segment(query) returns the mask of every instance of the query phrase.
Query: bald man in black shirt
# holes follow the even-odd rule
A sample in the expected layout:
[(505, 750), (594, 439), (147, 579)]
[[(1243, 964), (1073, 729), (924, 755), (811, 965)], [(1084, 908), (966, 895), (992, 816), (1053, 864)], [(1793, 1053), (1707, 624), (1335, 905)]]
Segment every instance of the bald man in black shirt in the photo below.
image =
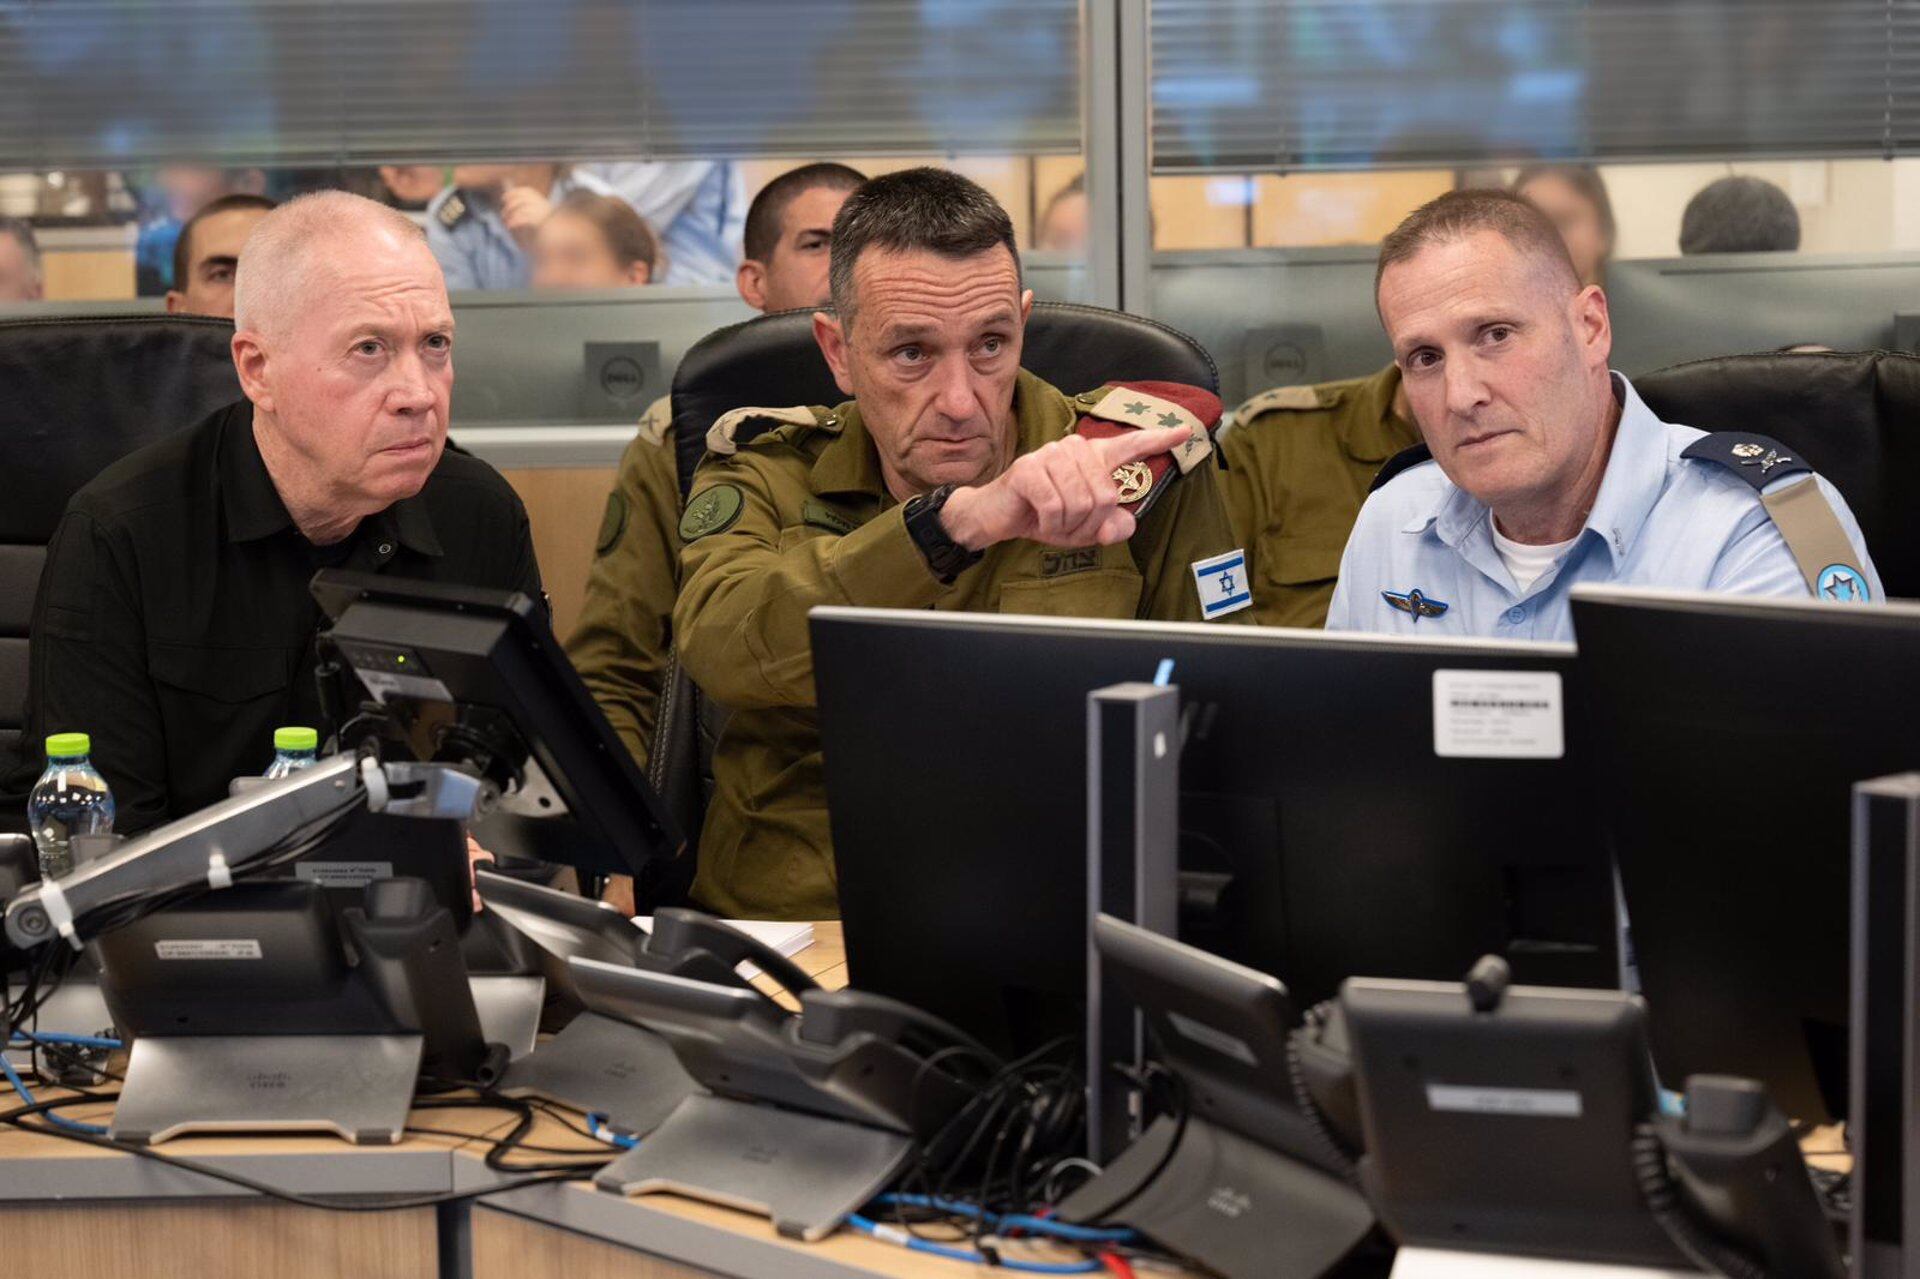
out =
[(134, 833), (223, 798), (231, 778), (265, 771), (276, 725), (301, 724), (332, 731), (316, 690), (314, 641), (322, 616), (307, 589), (315, 570), (330, 567), (541, 594), (525, 508), (500, 475), (478, 459), (446, 451), (454, 324), (441, 274), (420, 230), (401, 215), (357, 196), (331, 191), (293, 201), (261, 220), (240, 254), (233, 355), (247, 399), (113, 465), (73, 497), (50, 548), (34, 614), (29, 702), (30, 741), (54, 732), (85, 731), (118, 803), (117, 831)]

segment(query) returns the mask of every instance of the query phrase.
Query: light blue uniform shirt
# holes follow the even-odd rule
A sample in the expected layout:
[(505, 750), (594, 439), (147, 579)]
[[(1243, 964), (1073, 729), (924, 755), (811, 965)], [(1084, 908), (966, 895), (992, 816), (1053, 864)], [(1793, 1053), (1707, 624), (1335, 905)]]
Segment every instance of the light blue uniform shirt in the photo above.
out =
[[(442, 210), (457, 193), (453, 187), (440, 191), (426, 207), (426, 228), (429, 245), (441, 267), (448, 290), (521, 289), (529, 287), (530, 267), (528, 256), (508, 229), (494, 201), (475, 198), (471, 193), (458, 192), (467, 203), (468, 215), (449, 228), (441, 219)], [(576, 170), (556, 180), (548, 195), (555, 206), (571, 191), (583, 190), (602, 195), (616, 194), (605, 182)]]
[(639, 211), (659, 237), (666, 261), (665, 278), (655, 282), (670, 284), (732, 284), (740, 261), (747, 204), (742, 176), (734, 163), (719, 161), (613, 162), (575, 167), (574, 173), (597, 179)]
[[(1575, 584), (1602, 583), (1761, 596), (1809, 597), (1809, 585), (1753, 486), (1713, 461), (1682, 458), (1682, 451), (1706, 433), (1662, 421), (1646, 406), (1624, 375), (1612, 375), (1622, 414), (1604, 478), (1586, 525), (1565, 553), (1525, 591), (1520, 591), (1494, 544), (1490, 509), (1450, 482), (1435, 461), (1413, 466), (1369, 496), (1345, 550), (1327, 629), (1516, 640), (1567, 641), (1574, 639), (1568, 597)], [(1838, 492), (1824, 478), (1800, 473), (1780, 477), (1765, 491), (1811, 481), (1819, 484), (1838, 515), (1874, 602), (1884, 594), (1856, 520)], [(1427, 608), (1409, 612), (1388, 601), (1388, 592), (1405, 600), (1416, 590)]]

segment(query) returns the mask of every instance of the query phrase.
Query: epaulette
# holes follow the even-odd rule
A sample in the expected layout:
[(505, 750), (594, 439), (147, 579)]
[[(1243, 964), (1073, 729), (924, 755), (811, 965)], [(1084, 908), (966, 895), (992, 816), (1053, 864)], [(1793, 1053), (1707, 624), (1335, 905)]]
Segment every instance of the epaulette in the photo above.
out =
[[(1843, 603), (1866, 603), (1872, 598), (1872, 589), (1861, 559), (1833, 504), (1813, 477), (1813, 468), (1779, 440), (1747, 432), (1716, 432), (1701, 437), (1681, 452), (1684, 458), (1716, 464), (1749, 484), (1755, 491), (1815, 599)], [(1810, 477), (1792, 485), (1768, 488), (1775, 481), (1802, 473)]]
[(647, 408), (640, 419), (638, 431), (639, 437), (651, 446), (658, 446), (664, 441), (667, 431), (672, 427), (672, 414), (670, 396), (663, 395), (654, 400)]
[(1090, 439), (1109, 438), (1133, 429), (1187, 427), (1188, 440), (1171, 451), (1117, 468), (1112, 477), (1121, 489), (1121, 504), (1130, 508), (1137, 517), (1143, 517), (1176, 478), (1198, 466), (1212, 453), (1212, 433), (1220, 421), (1221, 403), (1216, 394), (1202, 387), (1172, 382), (1116, 382), (1073, 398), (1080, 415), (1074, 432)]
[(1377, 491), (1403, 472), (1433, 459), (1429, 446), (1423, 442), (1403, 450), (1387, 460), (1380, 468), (1369, 487), (1369, 494)]
[(1682, 458), (1715, 463), (1742, 479), (1758, 491), (1779, 478), (1812, 471), (1811, 466), (1780, 442), (1758, 434), (1730, 431), (1707, 434), (1682, 450)]
[(469, 198), (463, 190), (455, 189), (449, 193), (434, 214), (437, 221), (446, 229), (452, 231), (471, 216), (472, 208)]
[(742, 448), (766, 440), (782, 439), (792, 443), (815, 430), (840, 431), (842, 422), (836, 412), (823, 407), (791, 406), (787, 407), (741, 407), (722, 414), (709, 429), (706, 442), (709, 453), (729, 457)]
[(1337, 403), (1342, 393), (1339, 387), (1302, 384), (1273, 388), (1251, 397), (1238, 406), (1228, 417), (1235, 430), (1264, 413), (1277, 411), (1294, 412), (1318, 411), (1332, 407)]

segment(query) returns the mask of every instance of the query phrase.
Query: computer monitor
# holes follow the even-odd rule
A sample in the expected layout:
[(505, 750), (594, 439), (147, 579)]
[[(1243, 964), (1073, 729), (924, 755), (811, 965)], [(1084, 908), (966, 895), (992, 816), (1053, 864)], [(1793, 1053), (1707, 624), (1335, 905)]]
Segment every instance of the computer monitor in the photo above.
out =
[(1844, 1117), (1848, 1017), (1850, 789), (1855, 782), (1920, 767), (1920, 605), (1866, 606), (1585, 587), (1575, 590), (1572, 607), (1592, 733), (1591, 766), (1605, 787), (1594, 815), (1607, 829), (1623, 883), (1640, 980), (1649, 1002), (1654, 1063), (1669, 1082), (1697, 1073), (1732, 1073), (1760, 1079), (1789, 1116), (1812, 1121)]
[(684, 850), (684, 841), (667, 810), (586, 690), (551, 632), (543, 606), (520, 594), (325, 570), (314, 578), (313, 593), (334, 621), (328, 640), (384, 710), (417, 759), (462, 761), (480, 768), (506, 795), (499, 809), (475, 825), (475, 833), (489, 850), (568, 864), (590, 872), (634, 874), (646, 888)]
[[(1482, 953), (1504, 952), (1527, 981), (1600, 987), (1618, 982), (1612, 876), (1583, 791), (1581, 738), (1560, 721), (1574, 667), (1572, 648), (1248, 628), (821, 608), (812, 613), (813, 656), (851, 983), (924, 1007), (1006, 1051), (1080, 1027), (1087, 939), (1087, 694), (1117, 682), (1150, 679), (1168, 658), (1183, 702), (1180, 821), (1183, 868), (1233, 876), (1211, 947), (1285, 982), (1302, 1007), (1327, 999), (1350, 974), (1458, 979)], [(1512, 758), (1458, 753), (1505, 748)]]
[(516, 424), (558, 426), (586, 423), (634, 423), (653, 400), (668, 392), (673, 373), (687, 349), (713, 330), (751, 317), (752, 311), (731, 286), (661, 286), (568, 292), (514, 290), (458, 292), (451, 298), (458, 329), (458, 377), (451, 399), (456, 438), (461, 426)]

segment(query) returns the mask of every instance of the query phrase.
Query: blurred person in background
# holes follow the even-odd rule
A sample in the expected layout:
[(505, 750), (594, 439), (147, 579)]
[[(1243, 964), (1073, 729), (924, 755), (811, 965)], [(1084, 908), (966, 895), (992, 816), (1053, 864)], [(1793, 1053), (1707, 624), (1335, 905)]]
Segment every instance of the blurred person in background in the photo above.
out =
[(1035, 247), (1040, 250), (1076, 253), (1084, 252), (1089, 238), (1089, 207), (1085, 177), (1083, 173), (1076, 176), (1050, 198), (1039, 219), (1035, 237)]
[(599, 195), (615, 194), (602, 181), (576, 169), (553, 164), (464, 165), (453, 168), (453, 185), (442, 190), (427, 204), (427, 240), (443, 270), (448, 291), (483, 289), (516, 289), (528, 287), (531, 273), (529, 253), (540, 227), (569, 193), (582, 190)]
[(1800, 218), (1789, 196), (1773, 183), (1751, 176), (1731, 176), (1714, 181), (1693, 196), (1684, 210), (1679, 236), (1679, 251), (1684, 255), (1713, 253), (1784, 252), (1798, 250), (1801, 236)]
[(165, 305), (168, 313), (232, 318), (234, 311), (234, 281), (241, 249), (251, 231), (277, 204), (272, 200), (259, 195), (235, 194), (216, 198), (187, 220), (176, 241), (172, 271), (173, 286), (166, 294)]
[(574, 166), (573, 173), (599, 182), (605, 190), (626, 200), (656, 231), (666, 269), (655, 281), (670, 284), (720, 284), (732, 281), (741, 258), (747, 207), (743, 179), (731, 162), (673, 161), (587, 164)]
[(265, 195), (268, 180), (264, 171), (257, 168), (226, 169), (209, 166), (166, 166), (157, 171), (152, 182), (140, 191), (140, 227), (136, 243), (136, 288), (139, 296), (161, 296), (174, 286), (173, 265), (178, 238), (185, 223), (212, 201), (227, 194)]
[(618, 288), (648, 284), (656, 268), (658, 245), (645, 220), (623, 199), (577, 189), (564, 197), (537, 230), (532, 247), (531, 285), (536, 288), (557, 290)]
[(45, 294), (41, 253), (31, 225), (24, 220), (0, 215), (0, 305), (41, 300)]
[(405, 165), (401, 166), (380, 166), (377, 172), (390, 203), (405, 210), (423, 210), (442, 189), (453, 184), (449, 180), (449, 169), (431, 165)]
[(1511, 184), (1511, 191), (1535, 204), (1551, 219), (1563, 237), (1582, 285), (1602, 285), (1615, 247), (1617, 228), (1611, 203), (1604, 181), (1593, 166), (1569, 164), (1537, 164), (1524, 167)]

